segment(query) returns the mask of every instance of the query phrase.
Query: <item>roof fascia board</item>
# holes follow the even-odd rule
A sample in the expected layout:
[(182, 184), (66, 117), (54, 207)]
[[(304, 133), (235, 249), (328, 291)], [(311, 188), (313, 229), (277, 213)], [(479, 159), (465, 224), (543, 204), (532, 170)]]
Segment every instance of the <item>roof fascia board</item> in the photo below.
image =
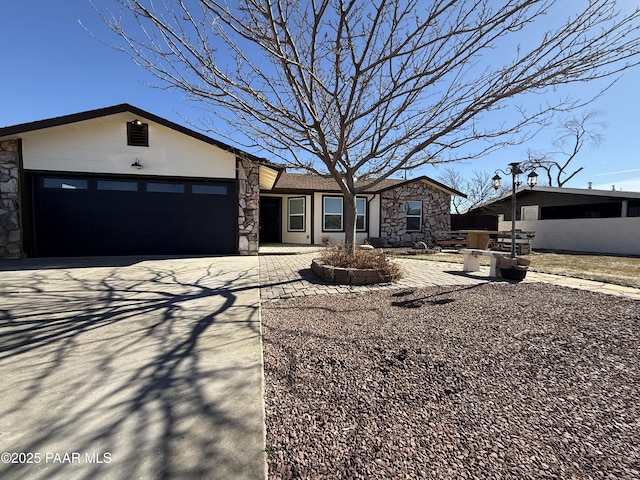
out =
[(467, 195), (443, 184), (427, 176), (424, 175), (419, 177), (412, 179), (407, 180), (397, 184), (379, 189), (374, 191), (380, 193), (406, 185), (412, 183), (419, 181), (424, 181), (439, 189), (444, 191), (452, 195), (459, 196), (467, 199)]

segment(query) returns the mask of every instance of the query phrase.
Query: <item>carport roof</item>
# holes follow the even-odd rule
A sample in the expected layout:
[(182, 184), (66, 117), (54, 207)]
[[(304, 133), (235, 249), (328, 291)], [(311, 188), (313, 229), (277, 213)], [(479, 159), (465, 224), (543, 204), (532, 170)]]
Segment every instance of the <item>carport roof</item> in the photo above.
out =
[[(613, 190), (587, 189), (560, 187), (538, 186), (531, 188), (524, 184), (516, 189), (516, 198), (529, 195), (542, 193), (549, 194), (557, 194), (579, 196), (583, 196), (600, 197), (610, 199), (614, 198), (621, 199), (640, 199), (640, 192)], [(487, 206), (510, 199), (512, 195), (511, 191), (508, 191), (499, 197), (490, 200), (470, 210), (475, 211)]]

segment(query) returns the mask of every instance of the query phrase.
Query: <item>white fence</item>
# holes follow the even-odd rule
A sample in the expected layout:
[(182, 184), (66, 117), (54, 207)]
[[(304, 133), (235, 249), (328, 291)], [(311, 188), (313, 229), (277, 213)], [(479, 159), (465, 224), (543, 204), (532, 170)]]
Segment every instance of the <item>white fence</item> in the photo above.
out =
[[(569, 250), (574, 251), (631, 255), (640, 255), (640, 217), (627, 217), (625, 218), (595, 218), (525, 221), (516, 221), (516, 228), (525, 231), (535, 231), (535, 236), (532, 241), (532, 249)], [(511, 231), (511, 221), (500, 221), (498, 229), (502, 231)]]

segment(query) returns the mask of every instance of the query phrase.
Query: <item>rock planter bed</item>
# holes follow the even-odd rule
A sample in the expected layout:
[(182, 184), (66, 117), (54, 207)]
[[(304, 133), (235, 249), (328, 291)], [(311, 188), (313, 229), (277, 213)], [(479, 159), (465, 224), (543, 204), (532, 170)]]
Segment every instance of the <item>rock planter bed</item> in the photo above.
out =
[(319, 278), (329, 283), (352, 285), (366, 285), (391, 282), (397, 280), (393, 275), (386, 272), (382, 269), (369, 269), (347, 268), (336, 267), (325, 263), (319, 259), (313, 259), (311, 266), (312, 272)]

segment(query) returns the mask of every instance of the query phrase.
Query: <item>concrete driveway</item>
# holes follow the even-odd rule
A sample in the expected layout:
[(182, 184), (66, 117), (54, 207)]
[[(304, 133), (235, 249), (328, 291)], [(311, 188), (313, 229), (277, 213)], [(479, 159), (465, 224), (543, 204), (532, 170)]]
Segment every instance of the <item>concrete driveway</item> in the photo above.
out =
[(0, 453), (0, 479), (132, 479), (260, 479), (266, 477), (262, 367), (259, 313), (258, 257), (226, 257), (146, 260), (133, 258), (0, 262)]

